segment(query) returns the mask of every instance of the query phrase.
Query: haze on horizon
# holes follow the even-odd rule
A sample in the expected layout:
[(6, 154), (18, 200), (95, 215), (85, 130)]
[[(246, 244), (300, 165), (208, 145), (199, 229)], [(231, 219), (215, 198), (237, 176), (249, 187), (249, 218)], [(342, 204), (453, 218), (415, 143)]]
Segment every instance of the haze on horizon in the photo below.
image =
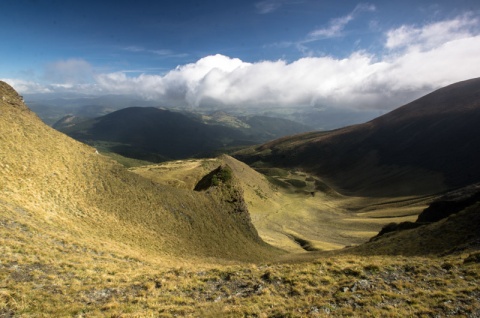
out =
[(22, 94), (52, 97), (68, 94), (100, 95), (113, 94), (132, 94), (145, 99), (157, 101), (165, 106), (271, 108), (307, 107), (387, 111), (443, 86), (459, 81), (480, 76), (480, 3), (471, 0), (447, 1), (405, 1), (399, 2), (371, 1), (367, 2), (351, 1), (279, 0), (244, 1), (137, 1), (133, 4), (128, 1), (22, 1), (1, 2), (0, 11), (9, 13), (0, 20), (0, 35), (6, 44), (0, 47), (0, 79), (10, 84)]

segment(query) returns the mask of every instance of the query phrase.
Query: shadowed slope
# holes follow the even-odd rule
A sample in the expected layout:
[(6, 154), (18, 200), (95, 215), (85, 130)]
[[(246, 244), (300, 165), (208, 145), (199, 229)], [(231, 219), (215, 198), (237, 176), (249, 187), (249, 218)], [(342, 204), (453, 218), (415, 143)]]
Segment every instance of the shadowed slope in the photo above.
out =
[(79, 123), (61, 130), (77, 140), (98, 143), (111, 143), (106, 147), (114, 152), (130, 157), (154, 161), (161, 161), (167, 158), (173, 159), (189, 157), (215, 150), (226, 146), (233, 145), (244, 137), (242, 133), (231, 128), (217, 125), (207, 125), (182, 114), (152, 107), (129, 107), (95, 119)]
[(433, 193), (456, 187), (467, 185), (480, 180), (480, 166), (478, 160), (480, 150), (480, 78), (454, 84), (434, 92), (367, 123), (328, 132), (316, 132), (283, 138), (237, 154), (237, 158), (250, 164), (275, 166), (298, 167), (313, 172), (335, 186), (337, 190), (347, 194), (355, 194), (373, 196), (396, 195), (413, 195)]
[(216, 113), (211, 116), (188, 112), (181, 113), (152, 107), (130, 107), (93, 119), (84, 119), (74, 116), (66, 116), (54, 124), (54, 128), (67, 134), (77, 140), (88, 143), (108, 152), (114, 152), (128, 157), (157, 162), (174, 159), (178, 159), (202, 156), (210, 156), (226, 148), (253, 145), (287, 135), (310, 130), (306, 126), (287, 120), (262, 116), (240, 117), (231, 116), (224, 113)]
[(152, 252), (157, 255), (216, 257), (231, 259), (252, 260), (271, 256), (276, 252), (260, 240), (256, 233), (246, 232), (244, 228), (250, 228), (250, 224), (244, 224), (237, 218), (232, 218), (229, 212), (230, 206), (220, 197), (212, 197), (206, 194), (159, 185), (128, 171), (114, 161), (96, 153), (95, 149), (75, 141), (43, 124), (34, 113), (29, 110), (15, 91), (5, 83), (0, 82), (0, 178), (0, 202), (4, 208), (1, 216), (5, 221), (18, 222), (14, 213), (16, 209), (24, 211), (24, 223), (38, 231), (47, 226), (58, 232), (80, 241), (87, 239), (108, 244)]

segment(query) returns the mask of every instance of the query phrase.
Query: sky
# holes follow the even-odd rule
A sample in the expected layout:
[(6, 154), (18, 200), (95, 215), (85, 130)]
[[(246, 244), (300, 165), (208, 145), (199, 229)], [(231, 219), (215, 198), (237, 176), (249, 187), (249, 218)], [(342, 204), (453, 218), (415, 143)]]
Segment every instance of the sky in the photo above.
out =
[(190, 0), (136, 1), (10, 0), (0, 0), (0, 79), (10, 84), (22, 94), (42, 94), (47, 97), (65, 94), (103, 95), (110, 94), (133, 94), (145, 99), (158, 101), (162, 106), (189, 107), (217, 106), (251, 108), (310, 107), (388, 111), (445, 85), (480, 76), (480, 0), (403, 1), (297, 0)]

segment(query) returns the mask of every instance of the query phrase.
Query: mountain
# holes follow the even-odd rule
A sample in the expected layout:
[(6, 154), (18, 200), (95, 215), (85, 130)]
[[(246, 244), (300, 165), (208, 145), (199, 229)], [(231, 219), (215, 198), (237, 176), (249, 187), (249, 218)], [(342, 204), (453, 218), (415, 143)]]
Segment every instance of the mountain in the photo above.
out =
[(2, 227), (3, 230), (22, 228), (20, 232), (12, 232), (7, 235), (29, 235), (33, 241), (45, 242), (45, 247), (51, 248), (48, 242), (62, 241), (92, 248), (102, 248), (117, 253), (133, 250), (135, 254), (145, 253), (153, 257), (166, 257), (170, 255), (196, 257), (212, 257), (249, 260), (279, 252), (263, 243), (249, 220), (248, 210), (230, 202), (239, 202), (238, 182), (234, 176), (201, 192), (162, 186), (129, 171), (112, 160), (97, 153), (95, 149), (74, 140), (47, 126), (31, 111), (27, 108), (18, 94), (7, 84), (0, 82), (0, 208), (1, 224), (10, 224), (14, 227)]
[(210, 155), (226, 148), (250, 145), (273, 139), (284, 134), (305, 131), (307, 127), (287, 120), (258, 116), (239, 118), (225, 114), (212, 116), (202, 116), (190, 113), (182, 113), (151, 107), (128, 107), (92, 120), (86, 120), (73, 116), (66, 116), (52, 126), (76, 139), (125, 156), (133, 158), (154, 161), (164, 161), (168, 159), (177, 159)]
[(164, 161), (168, 159), (186, 158), (201, 154), (205, 154), (220, 148), (248, 143), (242, 141), (243, 136), (240, 132), (228, 127), (209, 125), (197, 121), (179, 113), (152, 107), (131, 107), (122, 109), (98, 118), (80, 123), (64, 129), (63, 132), (78, 140), (91, 144), (108, 143), (106, 147), (112, 151), (128, 157), (153, 161)]
[(258, 166), (272, 166), (295, 167), (314, 173), (330, 184), (340, 193), (373, 196), (389, 196), (429, 194), (467, 185), (480, 180), (480, 165), (478, 161), (480, 151), (480, 78), (476, 78), (442, 88), (369, 122), (327, 132), (314, 132), (283, 138), (246, 150), (238, 152), (235, 157), (250, 164)]

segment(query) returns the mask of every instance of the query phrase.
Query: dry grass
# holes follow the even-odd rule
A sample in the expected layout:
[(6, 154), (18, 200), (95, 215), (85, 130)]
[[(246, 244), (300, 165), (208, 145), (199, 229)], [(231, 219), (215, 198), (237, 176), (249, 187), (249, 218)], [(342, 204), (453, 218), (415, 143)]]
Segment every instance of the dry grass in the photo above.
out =
[[(244, 221), (245, 215), (235, 215), (228, 199), (232, 193), (240, 193), (236, 183), (241, 184), (255, 224), (263, 238), (292, 251), (303, 251), (286, 234), (299, 239), (306, 238), (322, 249), (336, 248), (358, 239), (365, 240), (367, 233), (380, 226), (372, 221), (385, 214), (388, 218), (401, 216), (396, 209), (407, 207), (410, 215), (414, 208), (422, 206), (423, 199), (393, 202), (389, 200), (373, 201), (363, 198), (347, 198), (318, 191), (313, 198), (289, 186), (285, 189), (272, 186), (266, 178), (230, 157), (223, 157), (217, 161), (191, 161), (134, 169), (130, 172), (112, 160), (96, 153), (94, 149), (72, 140), (42, 124), (39, 119), (24, 106), (19, 96), (5, 85), (0, 85), (0, 275), (0, 317), (238, 317), (409, 316), (480, 316), (479, 254), (471, 251), (444, 257), (405, 257), (320, 254), (316, 253), (286, 254), (268, 246), (259, 240)], [(197, 179), (219, 161), (229, 166), (237, 177), (234, 183), (199, 193), (190, 189)], [(288, 177), (306, 181), (306, 189), (313, 184), (308, 175), (290, 171)], [(363, 219), (353, 226), (352, 219)], [(176, 183), (177, 188), (164, 185)]]
[(5, 85), (1, 85), (0, 115), (0, 175), (2, 179), (0, 186), (0, 200), (28, 212), (36, 222), (50, 224), (60, 232), (65, 231), (83, 240), (83, 235), (95, 240), (124, 245), (150, 253), (180, 257), (186, 255), (243, 260), (258, 260), (264, 257), (269, 258), (279, 252), (244, 231), (246, 223), (230, 215), (233, 209), (223, 197), (160, 185), (131, 172), (109, 158), (97, 153), (95, 149), (75, 141), (43, 124), (23, 103), (18, 95)]
[(152, 164), (145, 166), (134, 167), (129, 170), (131, 171), (160, 184), (167, 185), (177, 188), (190, 190), (194, 189), (196, 184), (207, 174), (222, 164), (221, 160), (215, 159), (191, 159), (189, 160), (181, 160), (166, 162), (158, 164)]
[(37, 239), (35, 232), (26, 227), (19, 231), (12, 231), (16, 225), (10, 224), (11, 230), (2, 229), (2, 262), (0, 266), (0, 315), (30, 317), (70, 316), (83, 317), (170, 317), (175, 316), (198, 317), (313, 317), (337, 316), (388, 317), (451, 315), (456, 316), (474, 316), (480, 313), (479, 262), (468, 262), (479, 258), (466, 254), (441, 258), (417, 257), (401, 257), (317, 256), (316, 260), (298, 263), (245, 264), (241, 265), (213, 264), (203, 261), (170, 264), (144, 257), (135, 258), (119, 251), (115, 253), (104, 247), (98, 251), (90, 246), (81, 246), (52, 236), (42, 235), (43, 242)]
[(255, 171), (243, 163), (229, 156), (225, 155), (216, 159), (175, 161), (156, 165), (132, 168), (131, 170), (160, 184), (164, 184), (186, 189), (193, 189), (202, 176), (223, 163), (231, 167), (241, 183), (252, 220), (260, 236), (265, 242), (289, 252), (298, 253), (306, 252), (292, 237), (296, 237), (308, 241), (315, 250), (331, 250), (361, 244), (377, 234), (384, 225), (393, 222), (415, 221), (418, 215), (434, 197), (433, 196), (421, 197), (387, 198), (352, 197), (340, 195), (319, 179), (301, 171), (280, 169), (260, 169), (266, 176)]

